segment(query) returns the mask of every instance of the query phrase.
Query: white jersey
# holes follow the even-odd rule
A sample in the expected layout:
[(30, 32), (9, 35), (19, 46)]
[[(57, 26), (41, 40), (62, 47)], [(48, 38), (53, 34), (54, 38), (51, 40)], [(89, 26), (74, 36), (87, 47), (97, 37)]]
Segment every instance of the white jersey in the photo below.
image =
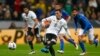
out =
[(22, 18), (27, 21), (28, 27), (33, 28), (33, 27), (35, 23), (33, 19), (36, 19), (37, 18), (36, 14), (32, 11), (28, 11), (30, 12), (26, 15), (26, 13), (24, 13), (22, 14)]
[(67, 28), (67, 23), (63, 18), (59, 20), (57, 20), (56, 16), (51, 16), (47, 18), (46, 18), (43, 20), (42, 21), (46, 20), (50, 20), (51, 22), (49, 27), (47, 28), (46, 33), (51, 33), (57, 35), (58, 35), (58, 34), (63, 26), (66, 30)]

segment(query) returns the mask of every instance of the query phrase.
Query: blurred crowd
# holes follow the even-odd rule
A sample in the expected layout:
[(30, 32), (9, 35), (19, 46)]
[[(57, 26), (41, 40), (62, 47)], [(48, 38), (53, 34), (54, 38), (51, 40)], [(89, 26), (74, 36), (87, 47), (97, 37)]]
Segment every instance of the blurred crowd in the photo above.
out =
[(80, 11), (81, 12), (85, 14), (88, 18), (88, 19), (93, 20), (100, 20), (100, 0), (0, 0), (0, 20), (10, 20), (19, 21), (23, 20), (21, 17), (21, 15), (23, 11), (23, 6), (28, 5), (32, 11), (33, 10), (35, 12), (39, 20), (40, 20), (45, 17), (48, 16), (50, 11), (55, 8), (55, 4), (58, 3), (61, 5), (62, 9), (63, 9), (71, 15), (72, 9), (74, 8), (78, 8)]

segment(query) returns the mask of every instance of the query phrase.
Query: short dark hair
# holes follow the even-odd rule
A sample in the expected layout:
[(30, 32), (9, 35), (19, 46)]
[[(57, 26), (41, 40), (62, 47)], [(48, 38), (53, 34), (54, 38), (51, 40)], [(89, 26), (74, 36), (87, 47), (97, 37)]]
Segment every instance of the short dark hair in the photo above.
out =
[(54, 5), (58, 5), (62, 6), (62, 3), (57, 3)]
[(54, 10), (57, 11), (61, 12), (61, 9), (56, 9), (58, 10)]
[(79, 9), (77, 8), (73, 8), (72, 12), (73, 11), (76, 10), (74, 11), (79, 11)]
[(25, 6), (24, 4), (23, 9), (25, 8), (30, 9), (30, 6), (26, 5)]

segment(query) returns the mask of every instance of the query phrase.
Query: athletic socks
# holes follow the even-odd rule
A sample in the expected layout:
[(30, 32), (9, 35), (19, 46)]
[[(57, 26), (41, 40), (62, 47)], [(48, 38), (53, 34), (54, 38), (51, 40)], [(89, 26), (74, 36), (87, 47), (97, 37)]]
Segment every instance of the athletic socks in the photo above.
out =
[(87, 51), (86, 50), (84, 44), (84, 42), (82, 41), (80, 41), (79, 44), (83, 52)]
[(28, 41), (30, 47), (33, 52), (34, 50), (32, 41)]
[(98, 45), (98, 40), (96, 39), (94, 39), (94, 43), (97, 48)]
[(60, 50), (64, 50), (64, 40), (62, 39), (60, 39)]
[(51, 43), (46, 45), (46, 47), (44, 48), (49, 49), (51, 56), (55, 56), (55, 52), (52, 46), (55, 44), (57, 44), (51, 41)]
[(68, 42), (69, 42), (75, 46), (75, 44), (74, 40), (70, 38), (69, 40), (68, 38)]
[(95, 35), (95, 37), (93, 42), (97, 48), (98, 44), (98, 35)]
[(55, 52), (52, 46), (51, 45), (49, 49), (51, 56), (55, 56)]

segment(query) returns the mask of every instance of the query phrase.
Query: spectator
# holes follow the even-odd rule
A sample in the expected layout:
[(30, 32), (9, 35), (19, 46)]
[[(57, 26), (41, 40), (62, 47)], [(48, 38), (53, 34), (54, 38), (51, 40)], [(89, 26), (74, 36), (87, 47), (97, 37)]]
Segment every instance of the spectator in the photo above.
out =
[(42, 9), (44, 15), (45, 14), (46, 16), (46, 8), (45, 1), (44, 0), (40, 0), (39, 3), (36, 4), (36, 7), (38, 7)]
[(13, 9), (14, 7), (14, 1), (16, 0), (6, 0), (6, 5), (7, 3), (10, 7), (11, 8)]
[(68, 12), (69, 15), (71, 15), (72, 9), (72, 5), (71, 0), (67, 0), (65, 5), (64, 8), (65, 11)]
[(89, 5), (90, 7), (97, 8), (97, 4), (96, 0), (89, 0)]
[(98, 8), (97, 6), (97, 11), (100, 12), (100, 0), (97, 0)]
[(10, 12), (14, 12), (13, 11), (8, 4), (5, 4), (3, 10), (5, 11), (9, 10)]
[(16, 29), (17, 28), (14, 22), (13, 21), (9, 27), (9, 29)]
[(65, 5), (67, 0), (57, 0), (58, 3), (63, 3), (61, 4)]
[(11, 12), (8, 10), (6, 10), (4, 14), (4, 20), (11, 20)]
[(89, 6), (86, 8), (85, 15), (90, 19), (91, 14), (92, 12), (90, 7)]
[(18, 16), (20, 16), (17, 11), (14, 11), (13, 14), (12, 20), (19, 21), (20, 19), (20, 17)]
[(44, 16), (43, 11), (39, 6), (37, 6), (35, 12), (39, 21), (43, 20), (41, 19), (44, 18), (45, 14)]
[(18, 12), (19, 14), (21, 11), (21, 0), (15, 0), (14, 3), (14, 10)]
[(6, 0), (0, 0), (0, 3), (5, 4)]
[(81, 13), (84, 13), (84, 5), (81, 1), (78, 5), (78, 8)]
[(0, 2), (0, 20), (3, 20), (4, 11), (3, 10), (2, 4)]
[(95, 12), (92, 12), (91, 17), (92, 20), (96, 20), (97, 18), (97, 16)]
[[(97, 19), (98, 17), (98, 15), (100, 11), (100, 0), (0, 0), (0, 20), (2, 20), (6, 18), (7, 17), (4, 17), (7, 11), (10, 11), (11, 18), (14, 18), (11, 20), (21, 20), (17, 18), (20, 18), (20, 14), (21, 14), (23, 10), (22, 10), (24, 6), (24, 5), (28, 5), (29, 6), (31, 10), (35, 10), (35, 11), (37, 15), (39, 20), (42, 20), (40, 19), (48, 15), (50, 11), (51, 9), (51, 11), (55, 9), (55, 7), (59, 9), (59, 8), (63, 7), (66, 12), (68, 12), (69, 15), (71, 15), (71, 12), (72, 8), (76, 7), (74, 8), (80, 8), (78, 9), (82, 12), (85, 12), (85, 14), (88, 18), (93, 19)], [(62, 6), (61, 7), (57, 6), (54, 5), (57, 3), (61, 3)]]
[(72, 4), (75, 6), (76, 5), (78, 0), (72, 0)]
[(34, 2), (34, 0), (26, 0), (28, 4), (33, 4)]

